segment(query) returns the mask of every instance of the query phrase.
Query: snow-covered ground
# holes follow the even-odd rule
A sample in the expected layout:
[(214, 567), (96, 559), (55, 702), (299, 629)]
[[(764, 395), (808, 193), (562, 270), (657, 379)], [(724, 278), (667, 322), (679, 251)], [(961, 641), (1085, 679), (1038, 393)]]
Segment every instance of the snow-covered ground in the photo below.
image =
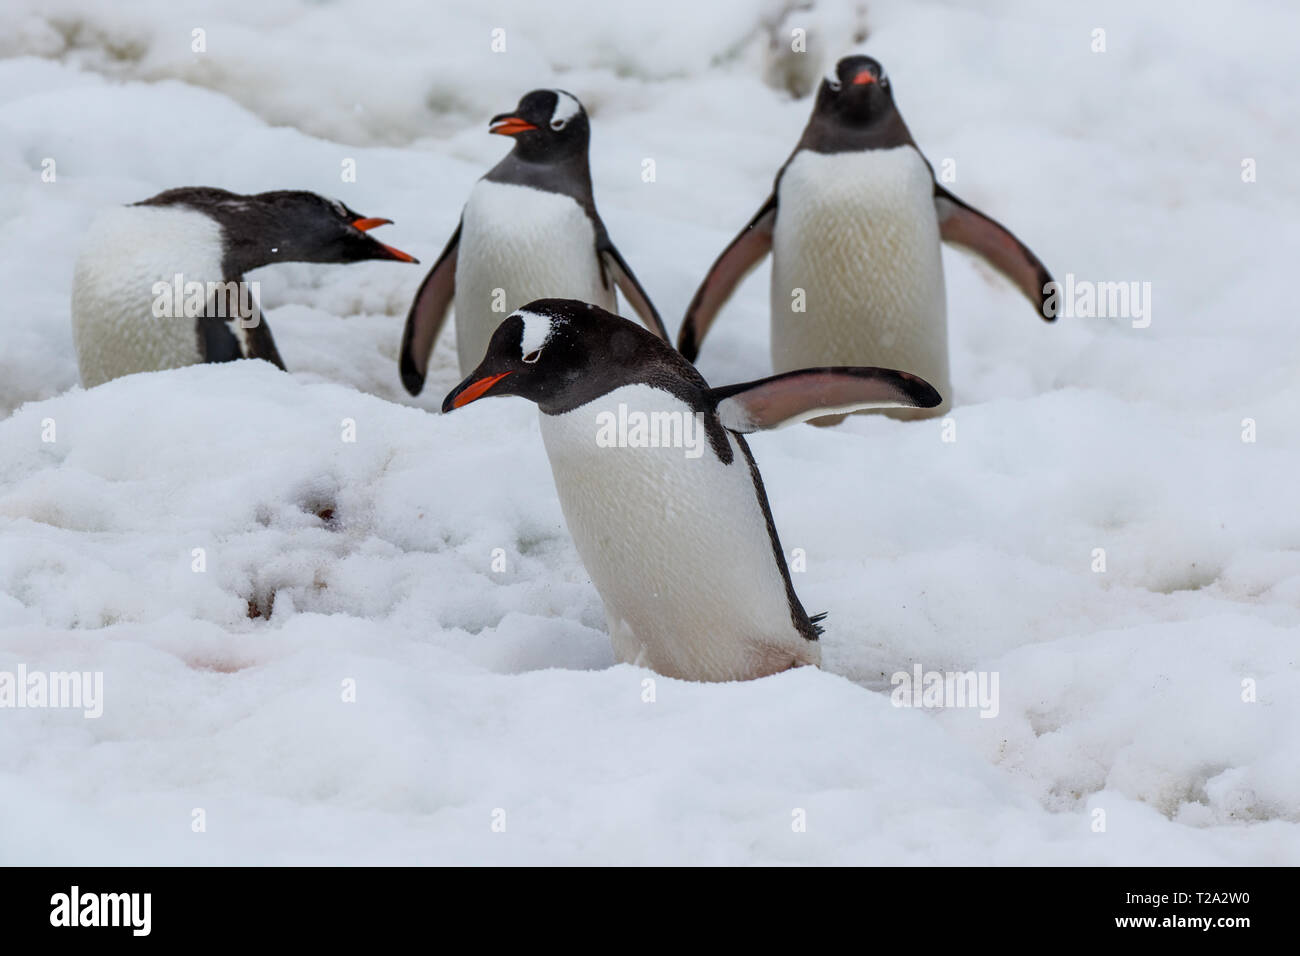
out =
[[(0, 671), (103, 671), (103, 717), (56, 709), (0, 709), (0, 862), (1001, 863), (1300, 863), (1300, 440), (1300, 339), (1285, 290), (1300, 243), (1293, 4), (970, 3), (826, 2), (788, 14), (775, 2), (445, 4), (242, 0), (208, 3), (8, 0), (0, 12), (0, 425)], [(1151, 282), (1151, 320), (1065, 318), (1047, 327), (1011, 287), (973, 260), (946, 250), (957, 440), (936, 423), (857, 418), (834, 430), (799, 426), (753, 439), (784, 545), (808, 556), (795, 584), (809, 612), (828, 610), (824, 667), (738, 685), (672, 682), (612, 661), (600, 604), (565, 530), (531, 404), (499, 399), (444, 418), (435, 409), (457, 378), (451, 341), (440, 342), (425, 393), (412, 402), (400, 387), (395, 358), (407, 303), (452, 229), (469, 186), (509, 147), (485, 125), (531, 87), (563, 85), (590, 109), (596, 197), (613, 236), (674, 330), (707, 264), (762, 202), (811, 105), (790, 95), (856, 44), (888, 67), (902, 113), (933, 163), (955, 159), (955, 193), (1010, 225), (1062, 279)], [(249, 191), (308, 187), (397, 222), (382, 235), (426, 265), (278, 266), (255, 273), (290, 376), (257, 362), (137, 375), (85, 392), (78, 386), (68, 312), (72, 256), (97, 209), (191, 183)], [(706, 341), (700, 368), (716, 385), (767, 375), (767, 268), (747, 281)], [(892, 707), (890, 675), (921, 667), (998, 674), (998, 715)], [(772, 54), (794, 28), (808, 30), (807, 54)]]

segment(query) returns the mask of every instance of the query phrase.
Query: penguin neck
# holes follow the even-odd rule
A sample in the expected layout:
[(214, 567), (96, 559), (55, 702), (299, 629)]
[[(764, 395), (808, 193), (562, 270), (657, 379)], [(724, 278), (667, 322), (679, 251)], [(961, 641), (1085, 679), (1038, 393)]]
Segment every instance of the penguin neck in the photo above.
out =
[(850, 152), (877, 149), (886, 149), (904, 145), (916, 145), (899, 111), (892, 107), (862, 124), (848, 124), (830, 116), (815, 112), (805, 128), (796, 150), (805, 149), (820, 153)]
[(273, 263), (293, 261), (309, 261), (302, 239), (302, 224), (293, 222), (291, 216), (272, 206), (250, 203), (235, 215), (224, 215), (221, 211), (211, 214), (220, 226), (223, 239), (222, 270), (226, 281), (236, 281), (247, 272)]
[(624, 388), (635, 387), (653, 389), (672, 395), (695, 413), (701, 413), (705, 434), (714, 453), (723, 464), (730, 464), (734, 458), (724, 428), (708, 395), (708, 385), (695, 367), (675, 352), (652, 344), (642, 348), (640, 354), (622, 359), (612, 354), (602, 355), (600, 360), (566, 382), (564, 388), (532, 397), (542, 415), (552, 417), (568, 414), (587, 407)]
[(592, 183), (588, 157), (585, 150), (579, 150), (561, 158), (549, 158), (543, 162), (526, 159), (513, 150), (482, 178), (489, 181), (532, 188), (568, 196), (582, 206), (592, 220), (596, 220)]

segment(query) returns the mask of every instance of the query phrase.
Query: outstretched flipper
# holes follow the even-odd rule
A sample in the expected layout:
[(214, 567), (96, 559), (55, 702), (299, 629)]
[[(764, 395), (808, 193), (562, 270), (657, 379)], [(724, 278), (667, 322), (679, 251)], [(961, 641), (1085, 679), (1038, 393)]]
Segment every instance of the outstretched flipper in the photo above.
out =
[(866, 409), (907, 407), (932, 408), (941, 404), (942, 398), (936, 389), (919, 377), (902, 371), (871, 367), (826, 367), (792, 371), (752, 382), (710, 389), (721, 424), (733, 432), (742, 433), (779, 428), (793, 423), (823, 416)]
[(778, 204), (775, 191), (746, 226), (716, 260), (697, 291), (687, 310), (678, 338), (678, 350), (692, 363), (698, 354), (700, 344), (721, 307), (743, 279), (771, 249)]
[(419, 288), (408, 314), (402, 340), (400, 356), (400, 372), (403, 384), (410, 394), (418, 395), (423, 388), (430, 356), (454, 296), (456, 268), (461, 227), (459, 223), (447, 245)]
[(1001, 224), (979, 212), (935, 182), (935, 205), (942, 239), (978, 254), (1012, 281), (1030, 301), (1036, 305), (1041, 316), (1048, 322), (1055, 321), (1055, 314), (1049, 314), (1045, 304), (1050, 294), (1046, 289), (1053, 280), (1047, 269), (1034, 253)]
[(666, 342), (671, 342), (664, 323), (631, 269), (608, 237), (602, 230), (602, 237), (597, 248), (602, 265), (647, 328)]

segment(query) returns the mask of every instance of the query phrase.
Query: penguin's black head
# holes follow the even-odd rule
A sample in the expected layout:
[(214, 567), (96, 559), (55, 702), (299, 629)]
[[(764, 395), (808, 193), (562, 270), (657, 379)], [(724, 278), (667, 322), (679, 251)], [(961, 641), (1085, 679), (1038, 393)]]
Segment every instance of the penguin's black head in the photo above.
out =
[(226, 228), (228, 238), (234, 242), (246, 242), (263, 248), (267, 262), (290, 261), (325, 263), (345, 263), (377, 259), (417, 263), (415, 258), (370, 236), (369, 231), (377, 226), (392, 223), (389, 219), (364, 217), (342, 203), (309, 191), (283, 190), (252, 195), (244, 220)]
[(515, 138), (514, 155), (529, 162), (548, 162), (567, 158), (576, 154), (586, 155), (590, 133), (587, 115), (580, 102), (571, 94), (561, 90), (534, 90), (523, 97), (514, 111), (493, 117), (488, 130), (493, 133)]
[(304, 190), (281, 190), (252, 195), (237, 194), (221, 188), (188, 186), (170, 189), (134, 205), (185, 207), (207, 215), (222, 227), (226, 276), (232, 278), (252, 269), (278, 262), (296, 261), (326, 263), (344, 263), (375, 259), (417, 263), (411, 255), (379, 242), (367, 234), (369, 230), (392, 220), (364, 217), (341, 202)]
[(632, 322), (595, 306), (575, 300), (542, 299), (530, 303), (507, 317), (496, 330), (478, 367), (443, 399), (442, 412), (448, 412), (486, 396), (515, 395), (534, 401), (543, 411), (552, 413), (580, 405), (640, 377), (646, 365), (672, 351), (654, 334)]
[(881, 64), (873, 58), (861, 54), (842, 58), (823, 80), (819, 88), (814, 111), (848, 125), (865, 125), (894, 110), (889, 81)]

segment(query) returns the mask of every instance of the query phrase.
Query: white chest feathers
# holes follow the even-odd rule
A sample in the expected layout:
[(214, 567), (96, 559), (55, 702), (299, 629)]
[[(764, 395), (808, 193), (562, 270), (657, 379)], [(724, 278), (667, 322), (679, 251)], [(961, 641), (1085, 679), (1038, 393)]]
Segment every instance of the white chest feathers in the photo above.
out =
[(75, 265), (71, 306), (74, 342), (83, 386), (88, 388), (125, 374), (184, 366), (202, 361), (195, 318), (185, 317), (183, 308), (174, 310), (175, 316), (155, 317), (156, 283), (172, 286), (177, 273), (187, 282), (221, 282), (222, 238), (219, 226), (209, 217), (189, 209), (146, 207), (117, 207), (99, 214), (89, 228)]
[(724, 466), (709, 444), (701, 422), (685, 403), (669, 393), (642, 385), (629, 385), (561, 416), (541, 415), (541, 429), (565, 519), (577, 549), (603, 601), (614, 651), (620, 661), (639, 664), (667, 676), (708, 681), (752, 679), (799, 665), (820, 663), (819, 647), (796, 632), (784, 583), (747, 461), (735, 437), (727, 433), (734, 460)]
[(923, 158), (913, 147), (905, 146), (892, 149), (828, 154), (800, 151), (782, 175), (774, 235), (771, 295), (772, 355), (775, 371), (827, 365), (863, 365), (895, 368), (922, 376), (943, 394), (946, 409), (949, 394), (945, 292), (932, 178)]
[(466, 376), (483, 358), (493, 331), (512, 311), (533, 300), (546, 297), (574, 298), (616, 311), (616, 299), (612, 283), (605, 287), (596, 251), (594, 225), (580, 205), (570, 197), (532, 188), (481, 180), (475, 186), (465, 207), (456, 269), (455, 320), (460, 371)]

